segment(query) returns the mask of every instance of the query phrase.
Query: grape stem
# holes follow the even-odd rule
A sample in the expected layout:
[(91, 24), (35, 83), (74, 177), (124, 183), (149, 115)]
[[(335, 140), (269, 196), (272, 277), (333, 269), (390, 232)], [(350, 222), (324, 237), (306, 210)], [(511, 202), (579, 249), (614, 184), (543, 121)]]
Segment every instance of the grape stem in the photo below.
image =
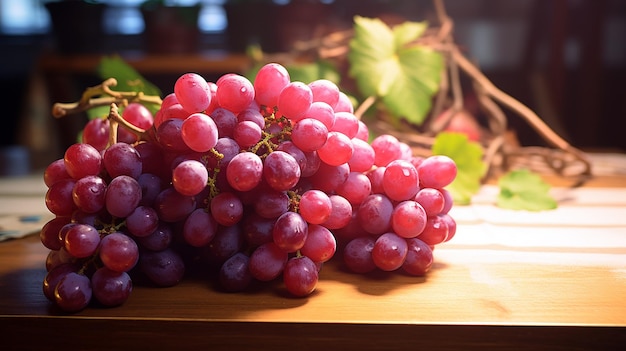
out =
[(76, 102), (68, 103), (55, 103), (52, 108), (52, 115), (56, 118), (61, 118), (67, 115), (81, 113), (95, 107), (104, 106), (110, 106), (113, 102), (119, 106), (125, 106), (132, 102), (137, 102), (145, 104), (150, 104), (161, 105), (162, 101), (159, 96), (146, 95), (142, 92), (125, 92), (115, 91), (110, 89), (118, 84), (116, 78), (108, 78), (98, 85), (88, 88), (84, 91), (80, 100)]

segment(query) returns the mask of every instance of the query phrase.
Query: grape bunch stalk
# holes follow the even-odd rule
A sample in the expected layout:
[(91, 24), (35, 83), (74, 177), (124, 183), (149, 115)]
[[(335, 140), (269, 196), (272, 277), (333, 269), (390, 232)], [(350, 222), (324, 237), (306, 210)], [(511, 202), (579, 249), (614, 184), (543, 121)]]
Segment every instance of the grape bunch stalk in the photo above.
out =
[(446, 187), (457, 176), (456, 164), (447, 156), (414, 157), (409, 146), (390, 135), (378, 135), (371, 140), (367, 126), (355, 116), (349, 97), (330, 81), (321, 79), (308, 83), (291, 81), (288, 71), (280, 64), (268, 63), (259, 70), (253, 82), (238, 74), (225, 74), (212, 83), (195, 73), (185, 73), (176, 80), (173, 93), (165, 96), (154, 116), (141, 102), (124, 100), (111, 104), (109, 117), (93, 119), (85, 125), (81, 141), (68, 147), (63, 157), (51, 163), (45, 170), (44, 181), (48, 188), (44, 203), (55, 217), (43, 226), (39, 239), (50, 251), (46, 261), (47, 274), (42, 284), (45, 296), (64, 311), (77, 312), (92, 304), (119, 306), (131, 295), (133, 279), (140, 276), (157, 287), (174, 286), (181, 281), (192, 264), (210, 272), (225, 292), (241, 292), (256, 284), (282, 279), (284, 288), (293, 296), (304, 297), (315, 292), (323, 264), (336, 256), (352, 272), (362, 274), (376, 270), (399, 271), (420, 277), (428, 272), (433, 262), (433, 248), (455, 236), (456, 223), (449, 213), (453, 203)]

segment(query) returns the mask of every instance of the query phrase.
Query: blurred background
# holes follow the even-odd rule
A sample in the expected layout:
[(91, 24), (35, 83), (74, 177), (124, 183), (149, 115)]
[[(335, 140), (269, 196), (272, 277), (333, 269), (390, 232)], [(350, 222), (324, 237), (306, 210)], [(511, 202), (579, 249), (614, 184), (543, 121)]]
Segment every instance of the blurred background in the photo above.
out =
[[(227, 72), (240, 72), (247, 68), (246, 47), (255, 43), (268, 52), (288, 51), (295, 41), (351, 27), (353, 15), (383, 18), (390, 22), (406, 20), (434, 20), (432, 0), (148, 0), (53, 1), (35, 0), (0, 0), (0, 100), (2, 104), (2, 122), (0, 144), (0, 175), (20, 175), (41, 169), (54, 159), (62, 157), (64, 149), (73, 142), (85, 121), (79, 118), (53, 120), (50, 111), (52, 103), (77, 101), (86, 87), (98, 84), (101, 80), (96, 73), (96, 66), (103, 55), (119, 55), (162, 90), (163, 95), (172, 92), (175, 79), (184, 72), (194, 71), (212, 80)], [(533, 109), (566, 140), (581, 149), (624, 152), (626, 143), (626, 0), (445, 0), (446, 7), (455, 24), (455, 41), (495, 85)], [(512, 116), (510, 122), (522, 143), (534, 145), (542, 142), (526, 124)], [(185, 8), (184, 12), (156, 12), (158, 1)]]

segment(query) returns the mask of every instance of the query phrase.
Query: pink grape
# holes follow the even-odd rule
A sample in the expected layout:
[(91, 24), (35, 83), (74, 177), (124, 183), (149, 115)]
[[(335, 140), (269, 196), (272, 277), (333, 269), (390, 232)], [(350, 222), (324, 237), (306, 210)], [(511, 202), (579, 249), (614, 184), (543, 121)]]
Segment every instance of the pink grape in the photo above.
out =
[(194, 73), (187, 73), (180, 76), (176, 81), (174, 85), (174, 93), (178, 101), (183, 107), (188, 113), (201, 112), (207, 109), (211, 102), (211, 94), (209, 86), (206, 80), (198, 74)]
[(443, 155), (435, 155), (428, 157), (422, 161), (418, 168), (418, 171), (420, 175), (420, 181), (423, 187), (442, 188), (450, 184), (455, 179), (457, 172), (457, 168), (455, 162), (450, 157)]
[(291, 82), (283, 88), (279, 95), (277, 103), (278, 110), (286, 117), (292, 119), (299, 119), (309, 108), (313, 100), (313, 94), (311, 88), (305, 83), (297, 81)]
[(316, 151), (324, 145), (328, 137), (328, 130), (324, 124), (318, 120), (310, 118), (304, 118), (296, 123), (293, 127), (291, 137), (293, 143), (304, 152)]
[(317, 266), (311, 259), (305, 256), (300, 256), (289, 259), (284, 268), (283, 279), (286, 289), (293, 295), (297, 297), (302, 297), (310, 295), (315, 290), (319, 278)]
[(84, 212), (89, 213), (96, 213), (103, 209), (105, 205), (106, 184), (103, 179), (97, 176), (86, 176), (76, 181), (72, 190), (72, 198), (77, 207)]
[(358, 172), (350, 172), (346, 181), (339, 185), (336, 189), (336, 193), (342, 196), (348, 200), (351, 205), (360, 205), (365, 199), (365, 198), (371, 194), (371, 183), (370, 179), (365, 174)]
[(214, 219), (220, 224), (224, 226), (231, 226), (237, 223), (242, 219), (244, 210), (243, 204), (237, 195), (231, 192), (222, 192), (216, 196), (211, 200), (210, 207), (211, 213)]
[(249, 271), (253, 277), (261, 281), (270, 281), (278, 277), (283, 271), (288, 259), (288, 254), (274, 243), (272, 242), (268, 242), (257, 247), (251, 254), (249, 262)]
[(306, 240), (308, 232), (308, 226), (304, 218), (300, 214), (289, 211), (280, 216), (275, 222), (272, 234), (274, 242), (279, 248), (288, 253), (294, 252), (302, 248)]
[(402, 269), (409, 274), (415, 276), (423, 276), (429, 271), (433, 263), (433, 252), (430, 246), (417, 238), (407, 239), (408, 250), (407, 255), (403, 264)]
[(386, 133), (375, 138), (371, 143), (371, 145), (375, 152), (375, 157), (374, 164), (377, 166), (386, 166), (392, 161), (400, 159), (401, 153), (399, 140), (395, 137)]
[(308, 223), (315, 224), (320, 224), (325, 222), (330, 217), (332, 209), (332, 203), (329, 197), (325, 192), (316, 189), (312, 189), (304, 192), (301, 196), (299, 206), (299, 213)]
[(130, 276), (125, 272), (119, 272), (113, 271), (105, 267), (102, 267), (95, 271), (92, 277), (92, 287), (93, 295), (102, 305), (110, 307), (122, 305), (129, 297), (132, 290), (132, 282)]
[(229, 185), (239, 191), (249, 191), (258, 185), (261, 181), (263, 173), (263, 162), (259, 156), (251, 152), (242, 152), (233, 157), (226, 169), (226, 174)]
[(244, 110), (254, 101), (255, 95), (255, 91), (252, 83), (248, 79), (243, 76), (235, 74), (231, 74), (227, 76), (224, 76), (218, 80), (216, 96), (220, 106), (229, 110), (234, 113), (238, 113)]
[(271, 107), (277, 106), (280, 93), (286, 85), (287, 86), (290, 82), (290, 77), (288, 72), (284, 66), (276, 63), (268, 63), (259, 69), (254, 81), (254, 88), (256, 93), (255, 98), (259, 104)]
[(212, 118), (203, 113), (193, 113), (184, 120), (181, 126), (181, 137), (185, 144), (192, 150), (198, 152), (206, 152), (215, 147), (218, 139), (218, 127)]
[(100, 152), (91, 145), (83, 143), (79, 143), (69, 146), (65, 152), (64, 157), (65, 167), (68, 174), (73, 178), (77, 180), (86, 176), (99, 174), (102, 168), (102, 158)]
[(137, 244), (131, 237), (119, 232), (115, 232), (105, 236), (101, 242), (99, 250), (99, 256), (105, 266), (110, 269), (117, 272), (126, 272), (131, 270), (137, 263), (139, 259), (139, 253)]
[(372, 258), (377, 267), (385, 271), (392, 271), (401, 267), (404, 262), (408, 252), (408, 245), (405, 239), (392, 232), (381, 234), (377, 239), (372, 250)]
[(376, 269), (377, 267), (372, 257), (372, 252), (375, 245), (375, 238), (368, 236), (358, 237), (347, 243), (343, 251), (343, 261), (350, 270), (356, 273), (361, 273), (361, 274), (370, 272)]
[(337, 85), (333, 82), (329, 80), (325, 79), (318, 79), (313, 81), (308, 84), (311, 89), (313, 96), (313, 102), (323, 102), (327, 104), (332, 108), (336, 108), (335, 107), (339, 101), (340, 95), (339, 97), (340, 91)]
[(345, 134), (338, 132), (329, 132), (325, 144), (320, 147), (317, 151), (321, 160), (329, 165), (336, 166), (346, 163), (351, 159), (354, 150), (352, 142)]
[(266, 156), (263, 166), (263, 175), (265, 180), (269, 185), (272, 188), (279, 191), (288, 190), (295, 186), (299, 181), (301, 173), (300, 167), (296, 159), (287, 152), (277, 150)]
[(206, 187), (208, 179), (208, 172), (205, 166), (201, 163), (195, 160), (186, 160), (177, 165), (172, 172), (172, 184), (177, 191), (183, 195), (188, 196), (193, 196), (198, 194)]
[(212, 215), (202, 208), (199, 208), (195, 210), (185, 219), (182, 230), (182, 236), (185, 242), (195, 247), (201, 247), (205, 246), (211, 242), (215, 236), (218, 228), (218, 224), (215, 220)]
[(414, 198), (419, 189), (419, 178), (418, 173), (414, 166), (409, 161), (401, 160), (395, 160), (388, 163), (388, 164), (383, 175), (382, 183), (385, 194), (393, 200), (398, 201), (408, 200)]
[(321, 225), (313, 224), (309, 224), (307, 238), (303, 246), (300, 250), (301, 254), (308, 257), (315, 262), (325, 262), (331, 259), (335, 253), (337, 244), (334, 236), (330, 230)]
[(400, 236), (406, 238), (412, 238), (417, 236), (422, 233), (426, 225), (427, 218), (427, 214), (423, 207), (418, 202), (410, 200), (399, 202), (393, 209), (391, 221), (393, 231)]

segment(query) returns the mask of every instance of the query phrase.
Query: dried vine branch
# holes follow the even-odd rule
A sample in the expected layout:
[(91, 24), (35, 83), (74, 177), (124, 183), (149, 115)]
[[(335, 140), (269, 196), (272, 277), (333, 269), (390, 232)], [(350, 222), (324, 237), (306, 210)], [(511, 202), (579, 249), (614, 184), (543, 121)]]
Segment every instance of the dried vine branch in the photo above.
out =
[[(488, 118), (489, 137), (483, 140), (484, 160), (490, 172), (493, 168), (507, 169), (519, 164), (541, 172), (552, 172), (564, 177), (577, 176), (579, 185), (592, 175), (591, 165), (585, 153), (571, 145), (555, 132), (531, 109), (495, 86), (461, 51), (453, 40), (454, 21), (448, 16), (443, 0), (432, 0), (439, 26), (429, 31), (417, 40), (418, 44), (427, 46), (441, 53), (446, 59), (447, 69), (442, 72), (441, 84), (434, 100), (430, 115), (421, 131), (426, 135), (417, 135), (417, 133), (394, 131), (383, 123), (374, 123), (374, 127), (402, 135), (403, 140), (407, 140), (418, 154), (427, 154), (436, 134), (445, 129), (454, 116), (464, 108), (460, 77), (461, 72), (471, 79), (473, 88), (480, 104)], [(345, 30), (306, 42), (302, 42), (295, 46), (295, 50), (307, 51), (316, 50), (319, 59), (345, 58), (349, 48), (349, 42), (354, 35), (354, 30)], [(507, 118), (501, 106), (518, 115), (525, 121), (550, 145), (555, 148), (513, 146), (506, 143)], [(356, 109), (355, 114), (359, 117), (377, 101), (376, 97), (369, 97)], [(439, 116), (450, 101), (452, 111), (445, 118), (435, 121), (435, 116)]]

